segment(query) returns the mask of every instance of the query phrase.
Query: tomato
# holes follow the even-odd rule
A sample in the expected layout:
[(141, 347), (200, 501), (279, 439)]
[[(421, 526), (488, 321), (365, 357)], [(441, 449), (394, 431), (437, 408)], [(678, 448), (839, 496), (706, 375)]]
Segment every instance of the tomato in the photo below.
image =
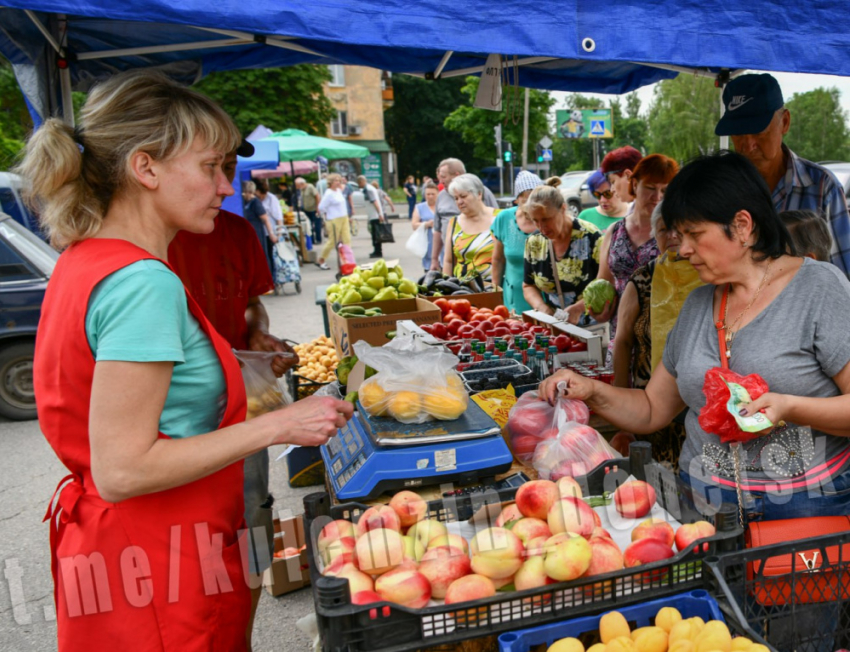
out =
[(478, 340), (482, 342), (486, 340), (486, 335), (483, 330), (479, 328), (475, 328), (472, 332), (471, 337)]
[(471, 305), (468, 299), (458, 299), (454, 300), (449, 300), (449, 309), (459, 315), (463, 318), (467, 318), (470, 314), (471, 310)]
[(449, 311), (443, 315), (442, 319), (443, 323), (448, 324), (454, 320), (460, 319), (460, 316), (453, 312)]
[(574, 341), (571, 345), (569, 349), (570, 352), (580, 352), (588, 350), (587, 343), (579, 341)]
[(472, 337), (472, 333), (475, 329), (473, 325), (469, 324), (465, 324), (458, 329), (457, 336), (458, 336), (464, 339), (468, 339)]
[(431, 333), (434, 337), (439, 339), (444, 340), (448, 339), (449, 334), (448, 329), (445, 324), (440, 323), (436, 323), (431, 325)]
[(510, 314), (506, 306), (502, 305), (495, 308), (493, 313), (499, 315), (505, 319), (509, 318)]
[(429, 334), (433, 333), (432, 332), (432, 324), (424, 324), (420, 325), (420, 327), (423, 331)]
[(571, 343), (571, 339), (566, 334), (562, 334), (557, 336), (549, 342), (553, 345), (557, 347), (558, 352), (566, 352), (569, 350)]
[(484, 315), (479, 312), (471, 316), (469, 320), (470, 323), (486, 321), (486, 315)]
[(498, 324), (491, 333), (492, 336), (497, 337), (501, 337), (503, 338), (511, 336), (510, 330)]
[(518, 335), (524, 332), (524, 327), (523, 329), (522, 325), (516, 324), (508, 324), (507, 326), (512, 334), (517, 335)]
[(546, 328), (542, 326), (536, 325), (532, 325), (528, 330), (533, 333), (540, 334), (546, 334), (550, 332), (549, 329)]
[(493, 322), (486, 320), (479, 322), (479, 328), (483, 331), (488, 334), (495, 328), (495, 324)]
[(487, 320), (495, 324), (504, 322), (504, 318), (499, 315), (493, 314), (495, 315), (488, 316)]
[(466, 326), (465, 322), (461, 319), (457, 318), (452, 320), (448, 324), (448, 329), (452, 336), (457, 336), (461, 327)]
[(434, 305), (440, 308), (442, 314), (445, 315), (449, 310), (449, 303), (447, 299), (443, 298), (439, 298), (433, 301)]

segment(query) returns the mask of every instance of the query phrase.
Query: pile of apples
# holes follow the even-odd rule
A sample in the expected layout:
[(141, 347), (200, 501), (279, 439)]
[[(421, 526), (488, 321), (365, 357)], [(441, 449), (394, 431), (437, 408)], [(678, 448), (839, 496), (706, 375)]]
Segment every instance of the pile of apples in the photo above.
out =
[(699, 616), (685, 618), (675, 607), (662, 607), (655, 616), (653, 626), (642, 627), (631, 630), (626, 618), (618, 611), (609, 612), (601, 616), (598, 627), (600, 642), (586, 649), (581, 641), (575, 638), (562, 638), (548, 647), (547, 652), (765, 652), (769, 652), (767, 647), (740, 636), (733, 638), (725, 622), (714, 620), (705, 621)]
[[(681, 551), (694, 541), (714, 534), (714, 526), (705, 522), (681, 526), (676, 533), (667, 522), (651, 518), (639, 524), (632, 533), (632, 543), (623, 552), (603, 527), (599, 515), (582, 497), (580, 485), (571, 477), (562, 477), (557, 483), (546, 480), (528, 481), (518, 489), (514, 502), (503, 509), (492, 527), (482, 529), (468, 542), (459, 535), (449, 533), (442, 522), (427, 518), (428, 504), (414, 492), (401, 491), (388, 504), (367, 509), (356, 524), (336, 519), (321, 529), (316, 545), (324, 563), (323, 574), (348, 579), (353, 603), (360, 605), (386, 601), (413, 608), (424, 608), (432, 598), (444, 600), (446, 604), (477, 600), (492, 596), (500, 589), (524, 590), (619, 570), (672, 557), (674, 541)], [(619, 513), (628, 518), (640, 518), (648, 514), (656, 500), (653, 487), (637, 480), (621, 485), (612, 497)]]

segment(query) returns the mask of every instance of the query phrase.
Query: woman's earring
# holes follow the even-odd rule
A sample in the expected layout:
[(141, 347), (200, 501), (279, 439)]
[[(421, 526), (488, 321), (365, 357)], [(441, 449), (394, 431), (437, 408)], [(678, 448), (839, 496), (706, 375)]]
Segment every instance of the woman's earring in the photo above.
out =
[(744, 248), (746, 248), (750, 246), (749, 243), (745, 242), (742, 242), (741, 245)]

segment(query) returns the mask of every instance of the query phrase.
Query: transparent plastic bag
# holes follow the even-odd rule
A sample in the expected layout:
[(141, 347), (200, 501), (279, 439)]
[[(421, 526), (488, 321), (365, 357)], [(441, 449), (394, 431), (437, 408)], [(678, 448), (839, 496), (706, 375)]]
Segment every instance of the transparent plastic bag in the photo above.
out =
[(386, 416), (407, 424), (423, 423), (434, 419), (443, 420), (454, 420), (461, 416), (468, 406), (469, 398), (460, 377), (454, 369), (458, 361), (455, 356), (440, 349), (429, 348), (410, 354), (417, 345), (413, 338), (400, 338), (404, 340), (379, 348), (373, 347), (362, 341), (353, 344), (357, 358), (378, 372), (362, 384), (358, 391), (359, 402), (371, 416)]
[(428, 238), (427, 227), (422, 223), (411, 235), (408, 239), (405, 246), (407, 250), (419, 258), (424, 256), (428, 249)]
[(536, 448), (532, 460), (533, 466), (541, 479), (556, 481), (565, 476), (574, 478), (583, 476), (603, 462), (619, 456), (595, 429), (587, 425), (574, 422), (569, 422), (562, 425), (557, 436), (543, 441)]
[(292, 357), (292, 353), (274, 352), (240, 351), (234, 350), (234, 354), (240, 363), (246, 390), (247, 406), (246, 420), (288, 406), (293, 402), (285, 383), (276, 377), (271, 367), (272, 360), (277, 356)]
[(530, 462), (538, 445), (545, 440), (557, 437), (562, 424), (573, 422), (584, 424), (589, 423), (589, 410), (584, 402), (561, 397), (555, 407), (540, 399), (537, 392), (529, 392), (522, 395), (511, 411), (507, 425), (512, 449), (516, 458), (523, 462)]

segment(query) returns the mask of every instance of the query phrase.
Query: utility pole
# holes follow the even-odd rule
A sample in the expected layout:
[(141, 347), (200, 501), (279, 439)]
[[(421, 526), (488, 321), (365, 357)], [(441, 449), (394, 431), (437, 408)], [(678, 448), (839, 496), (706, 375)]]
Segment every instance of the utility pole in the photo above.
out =
[(529, 88), (524, 88), (524, 105), (523, 128), (522, 157), (522, 166), (524, 169), (528, 169), (528, 140), (529, 118), (529, 111), (530, 99)]
[(502, 153), (502, 131), (501, 124), (494, 125), (494, 134), (497, 151), (497, 156), (496, 163), (499, 170), (499, 192), (500, 196), (504, 194), (504, 181)]

